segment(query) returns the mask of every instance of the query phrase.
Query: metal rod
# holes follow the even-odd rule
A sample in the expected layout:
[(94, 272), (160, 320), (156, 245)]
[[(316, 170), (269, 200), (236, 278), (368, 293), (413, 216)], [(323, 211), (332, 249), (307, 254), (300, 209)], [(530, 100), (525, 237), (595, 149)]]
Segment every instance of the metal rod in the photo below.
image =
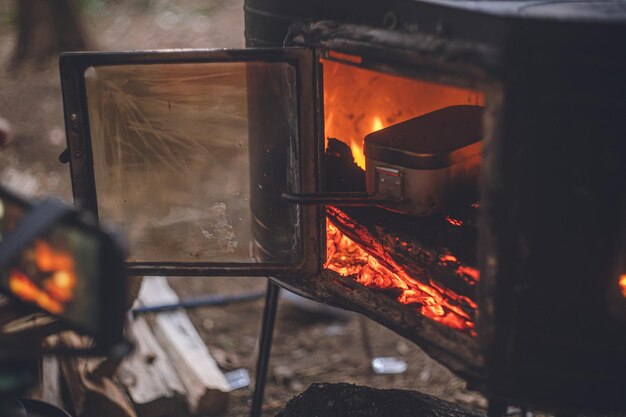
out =
[(367, 324), (365, 316), (359, 314), (359, 325), (361, 332), (361, 339), (363, 346), (365, 352), (371, 365), (371, 362), (374, 357), (373, 349), (371, 345), (369, 331), (367, 327)]
[(272, 344), (274, 327), (280, 290), (280, 288), (268, 279), (265, 305), (263, 314), (259, 348), (259, 355), (257, 361), (255, 380), (255, 386), (253, 396), (250, 417), (260, 417), (262, 410), (264, 395), (264, 391), (267, 378), (267, 374)]
[(229, 295), (211, 295), (190, 299), (182, 300), (177, 303), (166, 304), (147, 306), (143, 306), (132, 309), (132, 312), (134, 316), (147, 313), (154, 313), (174, 310), (180, 308), (188, 309), (209, 306), (220, 306), (228, 304), (255, 300), (260, 298), (267, 293), (265, 290)]
[(293, 194), (283, 193), (282, 197), (285, 201), (296, 204), (307, 205), (328, 205), (351, 206), (388, 206), (400, 202), (397, 200), (374, 199), (372, 194), (351, 192), (353, 193), (325, 193), (303, 194)]

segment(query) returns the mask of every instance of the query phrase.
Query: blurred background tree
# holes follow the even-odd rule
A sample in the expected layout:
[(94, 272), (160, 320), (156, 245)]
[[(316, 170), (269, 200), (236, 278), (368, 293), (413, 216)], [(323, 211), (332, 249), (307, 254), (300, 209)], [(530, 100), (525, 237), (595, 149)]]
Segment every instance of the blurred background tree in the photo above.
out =
[(80, 1), (76, 0), (15, 0), (16, 6), (17, 40), (12, 59), (13, 65), (18, 65), (26, 60), (42, 61), (50, 57), (56, 57), (61, 51), (71, 51), (88, 49), (89, 41), (83, 20)]

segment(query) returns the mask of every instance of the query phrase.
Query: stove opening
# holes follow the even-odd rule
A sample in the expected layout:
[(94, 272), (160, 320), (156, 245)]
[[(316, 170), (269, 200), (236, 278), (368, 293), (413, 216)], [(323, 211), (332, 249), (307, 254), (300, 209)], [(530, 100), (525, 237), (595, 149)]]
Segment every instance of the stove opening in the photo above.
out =
[[(388, 210), (380, 207), (343, 207), (327, 206), (326, 247), (326, 261), (324, 267), (368, 287), (376, 288), (424, 316), (448, 327), (475, 336), (475, 316), (477, 308), (475, 290), (479, 277), (476, 255), (476, 220), (479, 204), (475, 192), (471, 198), (466, 193), (455, 190), (454, 203), (444, 209), (434, 203), (427, 215), (404, 208)], [(372, 192), (371, 188), (389, 181), (403, 188), (398, 192), (411, 203), (418, 200), (412, 193), (418, 182), (423, 190), (427, 183), (436, 187), (445, 187), (450, 178), (467, 176), (469, 170), (437, 166), (443, 160), (426, 159), (418, 149), (421, 143), (405, 143), (411, 153), (431, 168), (414, 170), (415, 166), (395, 174), (379, 164), (374, 172), (371, 150), (366, 163), (364, 140), (375, 137), (370, 133), (384, 130), (399, 137), (407, 132), (410, 137), (415, 128), (427, 132), (439, 116), (452, 118), (443, 125), (455, 135), (464, 134), (464, 122), (442, 113), (446, 109), (460, 109), (464, 113), (484, 106), (484, 94), (478, 90), (451, 86), (388, 74), (330, 60), (322, 60), (324, 100), (326, 189), (332, 192)], [(466, 157), (467, 147), (458, 154), (447, 153), (446, 161), (451, 164)], [(472, 172), (477, 172), (480, 162), (480, 148), (474, 151)], [(398, 142), (396, 136), (389, 141), (376, 143), (385, 151)], [(402, 156), (408, 153), (400, 148), (395, 154)], [(420, 142), (420, 134), (407, 140)], [(424, 146), (433, 146), (441, 151), (436, 142)], [(360, 63), (357, 56), (348, 62)], [(482, 117), (478, 117), (478, 127), (482, 126)], [(423, 181), (423, 175), (433, 175)]]

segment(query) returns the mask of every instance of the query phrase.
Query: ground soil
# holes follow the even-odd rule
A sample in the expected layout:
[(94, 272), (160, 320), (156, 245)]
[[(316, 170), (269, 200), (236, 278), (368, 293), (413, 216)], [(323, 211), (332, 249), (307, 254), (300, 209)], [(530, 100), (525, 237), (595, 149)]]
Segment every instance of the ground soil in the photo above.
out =
[[(358, 319), (354, 316), (344, 321), (304, 312), (282, 299), (279, 309), (265, 402), (265, 416), (275, 415), (289, 399), (314, 382), (344, 382), (380, 388), (412, 389), (469, 406), (485, 407), (484, 397), (466, 390), (464, 382), (425, 355), (418, 347), (368, 319), (367, 323), (375, 356), (397, 356), (408, 363), (407, 372), (397, 375), (374, 375), (363, 346)], [(14, 140), (0, 155), (0, 183), (17, 189), (24, 194), (53, 194), (71, 201), (68, 167), (59, 163), (57, 158), (64, 148), (65, 137), (59, 77), (56, 60), (39, 63), (26, 63), (15, 69), (8, 68), (11, 52), (16, 42), (14, 29), (10, 23), (10, 0), (0, 0), (0, 101), (0, 116), (9, 120), (13, 127)], [(96, 49), (107, 50), (148, 49), (190, 47), (243, 47), (243, 13), (241, 0), (116, 1), (92, 1), (87, 22)], [(190, 312), (191, 317), (213, 354), (226, 370), (245, 366), (253, 376), (263, 303), (259, 300), (218, 308), (203, 308)], [(266, 287), (265, 278), (177, 278), (169, 280), (182, 297), (216, 293), (235, 293)], [(250, 387), (233, 392), (227, 416), (242, 416), (248, 413), (252, 391)]]

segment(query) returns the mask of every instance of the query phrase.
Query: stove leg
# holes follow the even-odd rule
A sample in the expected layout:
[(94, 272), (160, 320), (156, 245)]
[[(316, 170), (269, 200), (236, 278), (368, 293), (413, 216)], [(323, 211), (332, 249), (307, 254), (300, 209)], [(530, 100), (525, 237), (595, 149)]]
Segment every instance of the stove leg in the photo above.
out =
[(262, 409), (267, 374), (272, 344), (273, 333), (277, 309), (280, 288), (268, 279), (265, 305), (263, 314), (259, 348), (259, 354), (256, 367), (255, 386), (253, 396), (250, 417), (260, 417)]
[(506, 416), (507, 407), (506, 403), (500, 402), (502, 401), (493, 400), (489, 400), (488, 403), (488, 407), (487, 416), (490, 417), (501, 417)]

